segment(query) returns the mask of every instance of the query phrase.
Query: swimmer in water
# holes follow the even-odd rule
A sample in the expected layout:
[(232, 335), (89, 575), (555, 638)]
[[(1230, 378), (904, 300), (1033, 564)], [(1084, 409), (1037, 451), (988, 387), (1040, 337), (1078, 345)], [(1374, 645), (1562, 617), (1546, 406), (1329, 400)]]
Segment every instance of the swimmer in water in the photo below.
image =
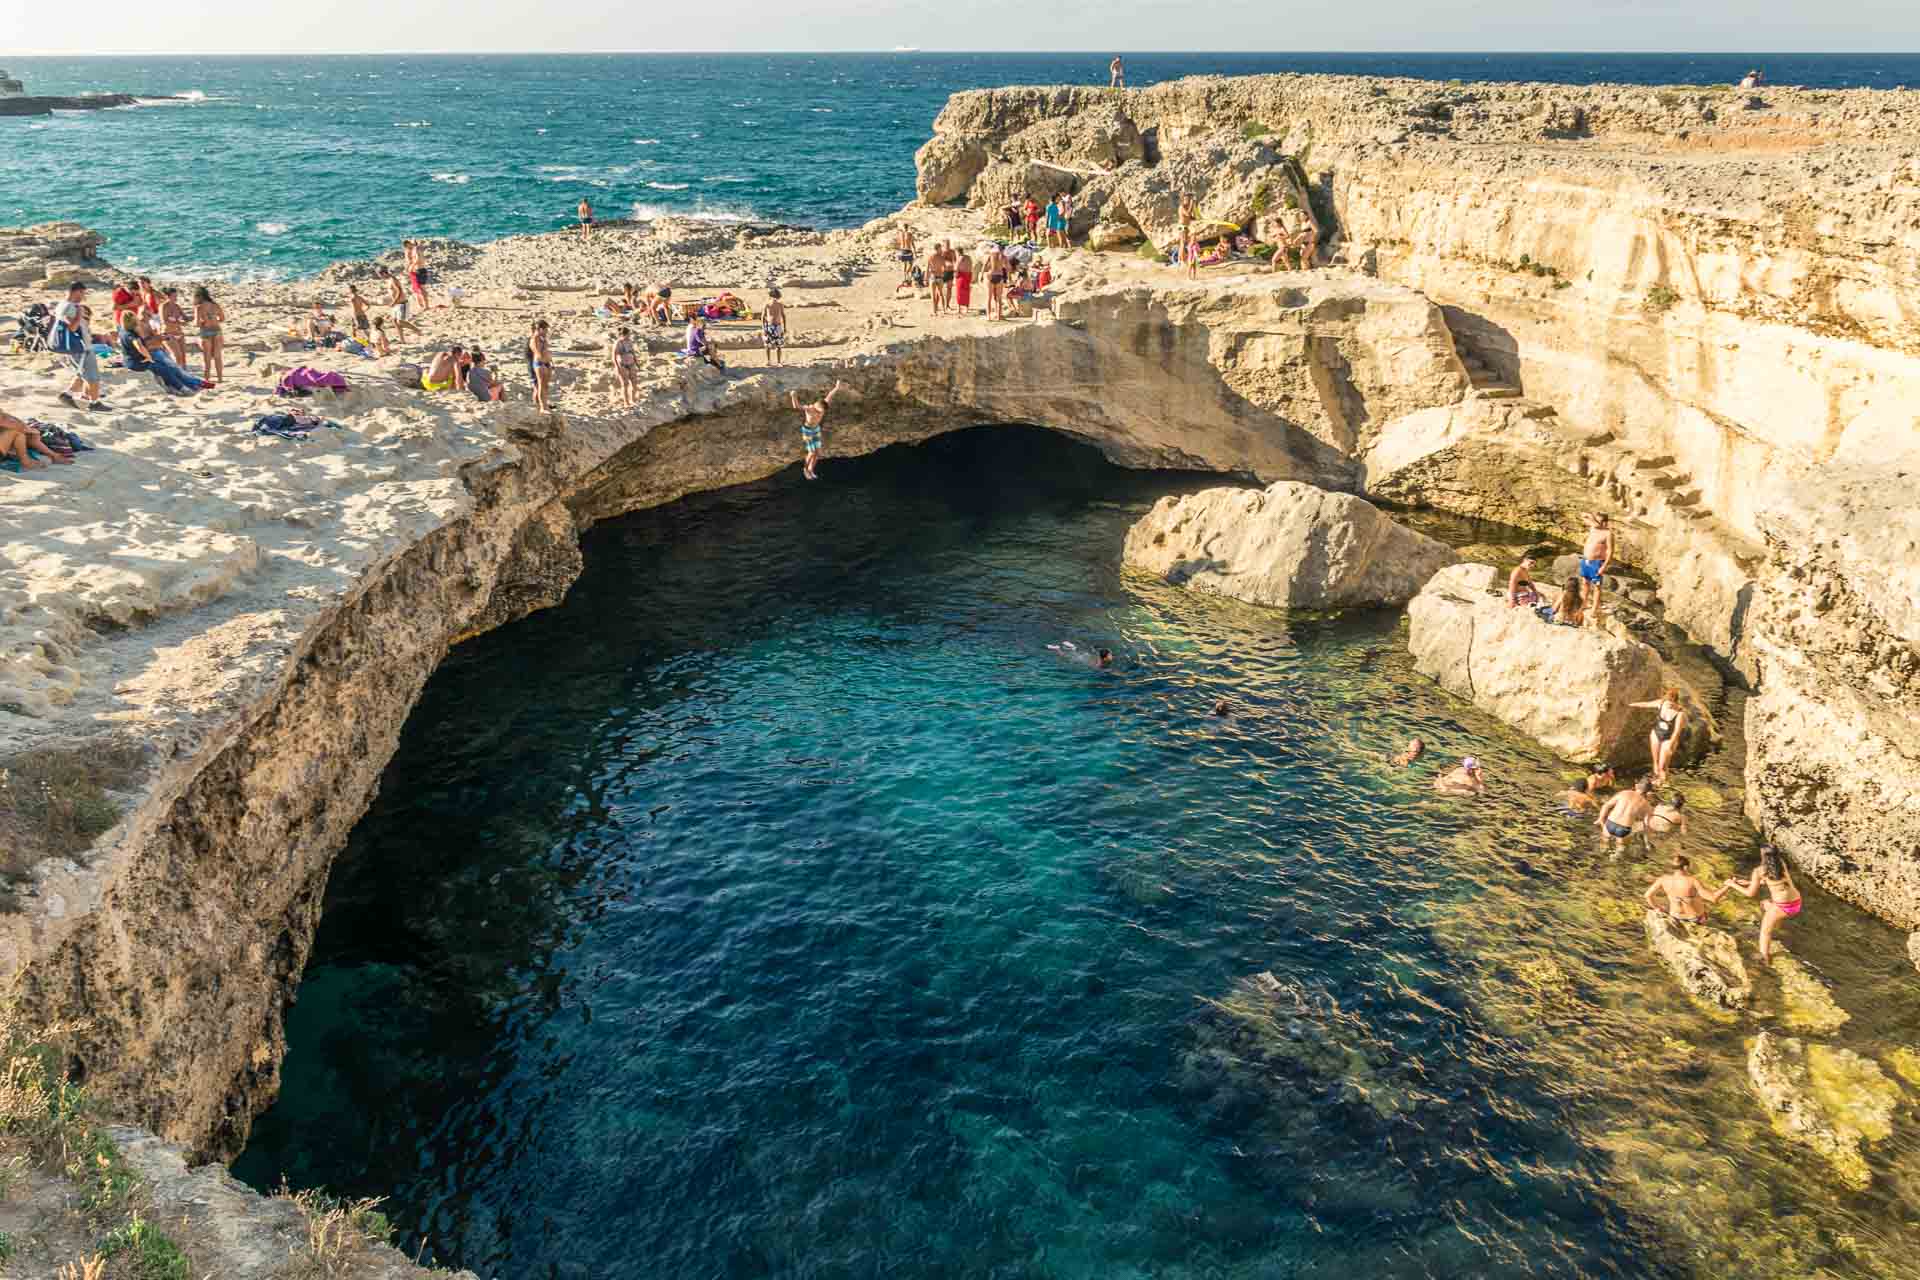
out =
[(1230, 701), (1225, 697), (1219, 697), (1213, 705), (1210, 714), (1215, 717), (1230, 717), (1233, 713)]
[(1650, 833), (1662, 835), (1677, 833), (1684, 834), (1687, 828), (1687, 819), (1685, 813), (1685, 796), (1676, 793), (1670, 801), (1662, 801), (1656, 804), (1652, 814), (1648, 819), (1647, 828)]
[(1059, 654), (1064, 658), (1100, 669), (1110, 668), (1114, 660), (1111, 650), (1103, 647), (1090, 652), (1082, 650), (1071, 641), (1064, 641), (1057, 644), (1048, 645), (1049, 649)]
[(1406, 767), (1415, 761), (1424, 753), (1425, 747), (1423, 739), (1416, 737), (1411, 740), (1403, 751), (1391, 757), (1391, 763), (1400, 767)]
[(1436, 790), (1448, 794), (1479, 795), (1485, 791), (1484, 772), (1476, 758), (1468, 755), (1458, 766), (1436, 777), (1433, 784)]
[(1644, 832), (1653, 808), (1649, 798), (1652, 792), (1652, 780), (1642, 777), (1632, 790), (1619, 792), (1610, 798), (1602, 808), (1596, 824), (1603, 828), (1608, 838), (1609, 849), (1622, 849), (1634, 834)]
[(1600, 803), (1595, 793), (1595, 778), (1600, 775), (1589, 775), (1585, 780), (1571, 785), (1563, 795), (1563, 811), (1572, 816), (1578, 817), (1595, 808)]

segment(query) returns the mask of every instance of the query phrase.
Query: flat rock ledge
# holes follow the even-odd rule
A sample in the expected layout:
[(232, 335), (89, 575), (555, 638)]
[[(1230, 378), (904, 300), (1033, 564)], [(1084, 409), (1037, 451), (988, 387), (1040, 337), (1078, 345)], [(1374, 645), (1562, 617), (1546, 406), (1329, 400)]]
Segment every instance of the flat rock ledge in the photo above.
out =
[(1405, 604), (1437, 571), (1456, 561), (1455, 553), (1443, 543), (1405, 527), (1361, 498), (1293, 481), (1280, 481), (1263, 490), (1225, 487), (1161, 500), (1128, 531), (1123, 556), (1127, 566), (1160, 576), (1171, 583), (1265, 605), (1309, 610)]
[(1571, 762), (1606, 762), (1627, 768), (1649, 762), (1648, 740), (1656, 712), (1630, 704), (1657, 700), (1665, 687), (1678, 687), (1688, 710), (1688, 723), (1673, 761), (1677, 766), (1697, 757), (1717, 735), (1714, 719), (1698, 692), (1651, 648), (1618, 629), (1550, 625), (1528, 608), (1508, 608), (1501, 592), (1503, 576), (1491, 565), (1463, 563), (1436, 573), (1409, 605), (1409, 646), (1417, 668), (1450, 692), (1487, 711)]
[(1784, 1137), (1812, 1149), (1827, 1159), (1843, 1182), (1855, 1189), (1866, 1189), (1873, 1179), (1863, 1149), (1890, 1136), (1894, 1111), (1902, 1099), (1902, 1090), (1873, 1062), (1853, 1052), (1762, 1032), (1749, 1043), (1748, 1078), (1768, 1111), (1774, 1129)]
[(1688, 924), (1657, 910), (1648, 910), (1644, 923), (1648, 942), (1654, 952), (1691, 998), (1711, 1011), (1729, 1015), (1747, 1010), (1752, 1000), (1752, 983), (1733, 936), (1711, 926)]
[(1776, 940), (1771, 968), (1780, 985), (1782, 1002), (1779, 1022), (1790, 1031), (1821, 1035), (1832, 1033), (1851, 1020), (1851, 1015), (1835, 1001), (1826, 985)]

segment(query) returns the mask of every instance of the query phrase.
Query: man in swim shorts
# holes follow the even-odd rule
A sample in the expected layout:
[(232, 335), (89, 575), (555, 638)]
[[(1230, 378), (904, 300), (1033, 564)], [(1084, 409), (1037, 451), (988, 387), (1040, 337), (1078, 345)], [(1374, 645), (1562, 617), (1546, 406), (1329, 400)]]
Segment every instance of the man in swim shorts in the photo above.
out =
[(583, 240), (590, 239), (595, 223), (593, 208), (588, 198), (582, 197), (577, 207), (577, 211)]
[(903, 268), (902, 286), (912, 285), (914, 264), (917, 256), (914, 234), (910, 226), (903, 224), (896, 239), (896, 256)]
[(1653, 813), (1649, 797), (1652, 791), (1651, 778), (1641, 778), (1633, 789), (1617, 793), (1603, 805), (1596, 823), (1605, 831), (1611, 851), (1619, 851), (1634, 834), (1643, 833), (1647, 822)]
[(1610, 566), (1613, 548), (1613, 537), (1609, 516), (1601, 511), (1588, 515), (1588, 529), (1579, 566), (1580, 575), (1585, 585), (1585, 606), (1586, 626), (1597, 626), (1603, 576)]
[(462, 380), (461, 360), (465, 353), (462, 345), (455, 344), (450, 349), (435, 356), (421, 375), (421, 389), (430, 392), (450, 391), (459, 386)]
[(784, 363), (784, 348), (786, 325), (786, 314), (781, 291), (777, 286), (769, 290), (769, 300), (763, 316), (763, 342), (767, 364)]
[(1123, 59), (1119, 56), (1115, 56), (1110, 63), (1109, 69), (1110, 73), (1110, 88), (1125, 88)]
[(790, 392), (790, 402), (793, 408), (801, 412), (803, 416), (801, 433), (806, 455), (803, 473), (808, 480), (816, 479), (817, 456), (821, 446), (821, 433), (825, 414), (831, 401), (844, 387), (844, 383), (837, 379), (834, 385), (820, 401), (803, 404), (800, 400), (797, 389)]

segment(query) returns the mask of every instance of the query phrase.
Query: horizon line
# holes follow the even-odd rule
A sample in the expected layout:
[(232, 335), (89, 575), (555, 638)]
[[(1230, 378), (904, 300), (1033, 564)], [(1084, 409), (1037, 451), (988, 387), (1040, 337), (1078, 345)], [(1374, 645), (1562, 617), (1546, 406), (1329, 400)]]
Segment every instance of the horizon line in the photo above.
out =
[(1133, 57), (1213, 55), (1236, 57), (1276, 55), (1309, 56), (1348, 55), (1425, 56), (1700, 56), (1707, 57), (1788, 56), (1795, 57), (1862, 56), (1881, 57), (1920, 56), (1920, 48), (1905, 50), (1836, 49), (1637, 49), (1481, 48), (1433, 49), (1365, 48), (1234, 50), (1191, 48), (1143, 50), (1088, 49), (1048, 51), (915, 47), (825, 49), (414, 49), (230, 50), (210, 52), (171, 50), (56, 50), (16, 51), (5, 56), (16, 59), (49, 58), (244, 58), (267, 57), (437, 57), (460, 56), (498, 57), (679, 56), (811, 56), (895, 54), (980, 55), (1014, 58), (1051, 59), (1084, 55), (1091, 57)]

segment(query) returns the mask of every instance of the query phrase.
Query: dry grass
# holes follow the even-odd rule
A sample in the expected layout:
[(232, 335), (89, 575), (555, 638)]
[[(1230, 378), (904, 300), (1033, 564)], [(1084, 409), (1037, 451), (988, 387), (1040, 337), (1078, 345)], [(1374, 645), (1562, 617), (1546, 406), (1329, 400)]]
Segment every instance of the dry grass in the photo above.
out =
[(119, 819), (119, 808), (108, 792), (133, 788), (144, 774), (143, 754), (135, 748), (104, 745), (83, 750), (50, 750), (27, 752), (0, 761), (0, 875), (19, 878), (45, 857), (78, 855)]
[(319, 1190), (292, 1191), (284, 1182), (274, 1197), (292, 1202), (305, 1218), (307, 1237), (304, 1253), (296, 1252), (285, 1274), (286, 1280), (332, 1280), (349, 1274), (362, 1247), (371, 1244), (388, 1244), (393, 1230), (385, 1215), (379, 1211), (380, 1198), (341, 1200)]
[(107, 1259), (102, 1255), (96, 1254), (91, 1257), (68, 1263), (62, 1267), (56, 1276), (56, 1280), (104, 1280)]

